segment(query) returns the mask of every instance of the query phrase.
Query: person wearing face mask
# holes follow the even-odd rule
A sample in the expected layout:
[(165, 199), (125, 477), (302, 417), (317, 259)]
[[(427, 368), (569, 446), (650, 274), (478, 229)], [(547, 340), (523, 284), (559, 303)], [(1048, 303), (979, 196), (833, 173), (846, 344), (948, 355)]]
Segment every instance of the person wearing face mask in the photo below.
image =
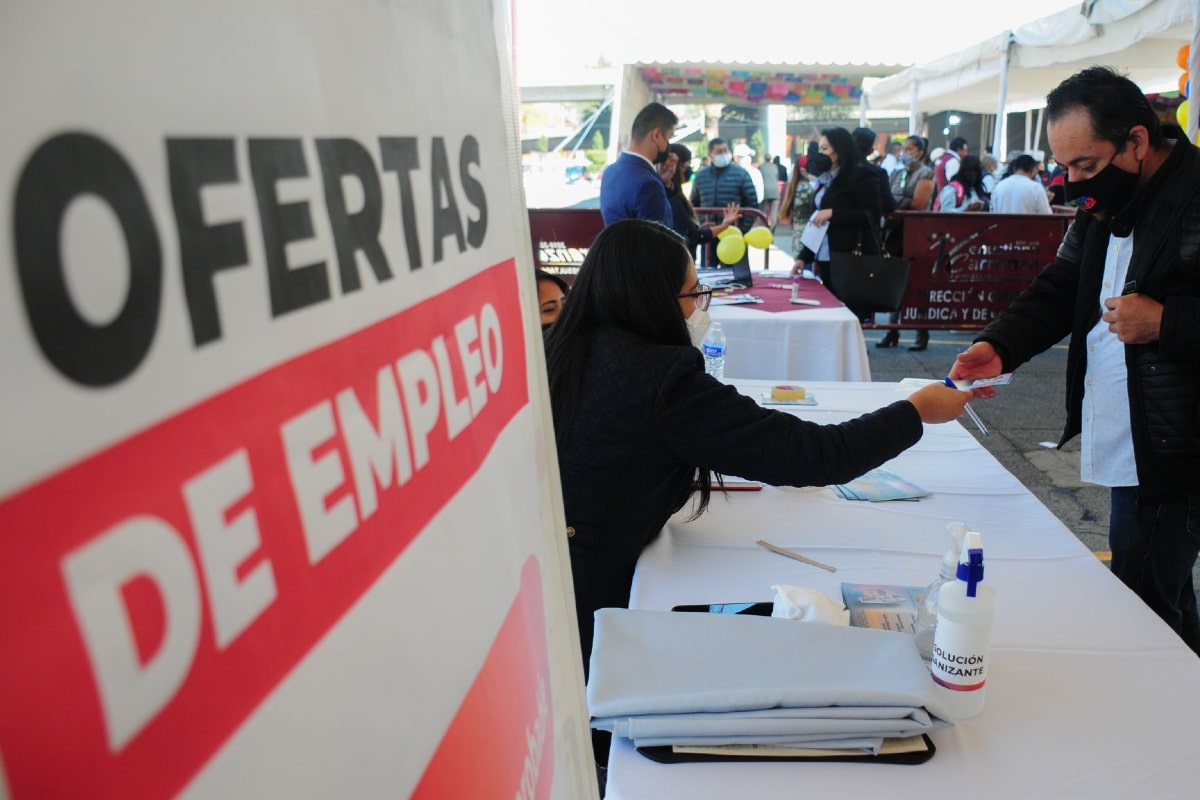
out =
[(961, 380), (1007, 373), (1070, 335), (1067, 368), (1067, 422), (1059, 446), (1081, 434), (1081, 479), (1111, 489), (1110, 543), (1112, 571), (1200, 655), (1200, 629), (1192, 573), (1200, 546), (1200, 152), (1185, 139), (1165, 139), (1153, 107), (1135, 83), (1107, 67), (1090, 67), (1065, 80), (1046, 97), (1047, 137), (1058, 162), (1066, 168), (1064, 195), (1079, 208), (1050, 266), (958, 356), (949, 376)]
[[(934, 172), (927, 159), (928, 142), (924, 137), (912, 135), (903, 140), (901, 152), (901, 166), (891, 174), (889, 181), (897, 211), (930, 211), (935, 188)], [(903, 232), (903, 217), (891, 216), (885, 231), (885, 247), (894, 256), (902, 256)], [(892, 348), (898, 346), (900, 339), (900, 329), (889, 329), (881, 340), (875, 343), (875, 348)], [(922, 329), (917, 331), (915, 341), (908, 349), (922, 351), (928, 347), (928, 330)], [(889, 314), (890, 323), (895, 324), (899, 319), (899, 312)]]
[(671, 227), (687, 242), (689, 253), (695, 257), (697, 247), (712, 242), (720, 233), (741, 218), (740, 208), (735, 204), (726, 205), (724, 218), (719, 223), (707, 222), (701, 224), (694, 209), (682, 189), (683, 183), (690, 181), (693, 175), (691, 167), (692, 154), (689, 148), (681, 143), (671, 143), (668, 160), (659, 166), (659, 173), (666, 187), (673, 220)]
[(700, 284), (694, 262), (676, 233), (649, 221), (624, 220), (604, 229), (594, 240), (574, 282), (569, 302), (546, 338), (546, 363), (570, 553), (576, 606), (585, 670), (592, 645), (592, 613), (602, 607), (627, 607), (637, 557), (673, 514), (694, 498), (697, 516), (706, 509), (717, 472), (776, 485), (820, 486), (852, 479), (896, 456), (922, 438), (922, 423), (942, 423), (958, 417), (970, 395), (938, 383), (871, 413), (840, 424), (822, 426), (767, 407), (705, 373), (702, 355), (693, 344), (702, 337), (711, 289)]
[[(715, 138), (707, 145), (711, 164), (695, 175), (689, 200), (693, 207), (726, 208), (732, 203), (742, 208), (756, 208), (758, 203), (753, 182), (749, 172), (734, 162), (727, 140)], [(749, 286), (751, 279), (748, 256), (744, 254), (740, 261), (731, 265), (735, 280)], [(718, 261), (714, 247), (705, 247), (702, 252), (702, 266), (709, 267), (725, 266)], [(749, 230), (755, 220), (749, 215), (744, 215), (737, 224), (744, 234)], [(706, 221), (717, 222), (719, 218), (710, 215)]]
[(629, 147), (602, 174), (600, 204), (604, 224), (609, 225), (619, 220), (629, 218), (648, 219), (670, 226), (673, 219), (665, 189), (656, 167), (668, 159), (670, 141), (678, 121), (677, 115), (661, 104), (650, 103), (639, 111), (633, 122)]

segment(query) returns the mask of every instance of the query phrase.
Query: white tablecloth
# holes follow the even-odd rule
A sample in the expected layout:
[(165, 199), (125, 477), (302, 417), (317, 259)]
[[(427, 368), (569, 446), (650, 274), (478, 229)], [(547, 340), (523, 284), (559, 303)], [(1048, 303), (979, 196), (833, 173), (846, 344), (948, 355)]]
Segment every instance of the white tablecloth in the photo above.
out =
[[(931, 735), (939, 752), (927, 764), (916, 766), (823, 763), (659, 764), (642, 757), (624, 740), (614, 740), (606, 795), (614, 800), (821, 797), (925, 798), (944, 793), (973, 798), (1196, 798), (1200, 789), (1200, 660), (1090, 553), (1056, 518), (957, 423), (927, 427), (922, 441), (886, 466), (934, 494), (917, 502), (866, 503), (841, 500), (830, 490), (773, 488), (714, 497), (709, 513), (690, 523), (682, 511), (640, 559), (630, 606), (663, 610), (679, 604), (771, 600), (773, 583), (813, 586), (839, 599), (841, 582), (925, 585), (936, 576), (946, 544), (945, 524), (959, 520), (983, 534), (988, 582), (999, 595), (984, 713)], [(836, 422), (904, 396), (893, 384), (810, 384), (819, 406), (786, 408), (816, 422)], [(772, 553), (753, 544), (760, 537), (839, 568), (832, 574)], [(733, 381), (744, 393), (757, 398), (773, 381)]]
[(860, 321), (844, 307), (775, 312), (761, 311), (750, 305), (711, 306), (709, 312), (713, 320), (721, 323), (727, 339), (725, 374), (726, 379), (753, 379), (772, 378), (796, 381), (870, 381), (870, 371)]

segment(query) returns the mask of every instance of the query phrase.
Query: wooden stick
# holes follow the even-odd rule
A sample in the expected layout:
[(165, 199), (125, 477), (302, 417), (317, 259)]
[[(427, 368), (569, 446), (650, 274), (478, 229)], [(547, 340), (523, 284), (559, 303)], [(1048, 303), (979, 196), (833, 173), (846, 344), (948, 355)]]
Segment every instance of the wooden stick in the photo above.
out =
[(795, 552), (772, 544), (764, 540), (759, 539), (756, 543), (761, 546), (773, 552), (831, 572), (837, 572), (836, 568), (818, 561), (814, 560)]

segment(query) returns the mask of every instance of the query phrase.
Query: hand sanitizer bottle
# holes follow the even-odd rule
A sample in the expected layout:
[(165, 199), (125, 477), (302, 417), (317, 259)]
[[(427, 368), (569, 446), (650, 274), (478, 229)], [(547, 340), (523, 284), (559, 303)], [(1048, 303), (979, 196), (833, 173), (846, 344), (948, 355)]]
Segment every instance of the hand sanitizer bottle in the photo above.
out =
[(922, 658), (927, 663), (931, 661), (934, 637), (937, 621), (937, 604), (943, 585), (956, 579), (957, 569), (964, 537), (967, 529), (963, 523), (955, 522), (947, 525), (946, 529), (950, 540), (943, 559), (939, 575), (926, 589), (918, 607), (915, 628), (916, 643)]
[(958, 721), (972, 717), (981, 711), (984, 705), (988, 654), (996, 601), (995, 592), (983, 584), (984, 573), (983, 552), (980, 533), (969, 530), (965, 536), (955, 582), (944, 584), (940, 592), (931, 666), (932, 677), (938, 687), (938, 694), (951, 718)]

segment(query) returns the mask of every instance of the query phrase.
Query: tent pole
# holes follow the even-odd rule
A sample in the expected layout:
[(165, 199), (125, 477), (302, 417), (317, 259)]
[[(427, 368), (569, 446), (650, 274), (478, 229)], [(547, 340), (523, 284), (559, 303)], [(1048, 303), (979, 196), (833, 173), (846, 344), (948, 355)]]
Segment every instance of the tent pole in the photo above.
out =
[[(910, 85), (910, 118), (909, 127), (910, 135), (920, 135), (918, 112), (918, 89), (919, 83), (917, 80), (913, 80)], [(1194, 0), (1199, 3), (1200, 0)]]
[(1040, 136), (1041, 136), (1044, 107), (1042, 107), (1037, 109), (1035, 128), (1033, 143), (1033, 150), (1036, 151), (1040, 149)]
[(1000, 70), (1000, 81), (997, 116), (993, 142), (993, 153), (1006, 152), (1004, 145), (1007, 132), (1007, 121), (1006, 106), (1008, 86), (1008, 77), (1010, 54), (1014, 40), (1010, 30), (1001, 53)]

